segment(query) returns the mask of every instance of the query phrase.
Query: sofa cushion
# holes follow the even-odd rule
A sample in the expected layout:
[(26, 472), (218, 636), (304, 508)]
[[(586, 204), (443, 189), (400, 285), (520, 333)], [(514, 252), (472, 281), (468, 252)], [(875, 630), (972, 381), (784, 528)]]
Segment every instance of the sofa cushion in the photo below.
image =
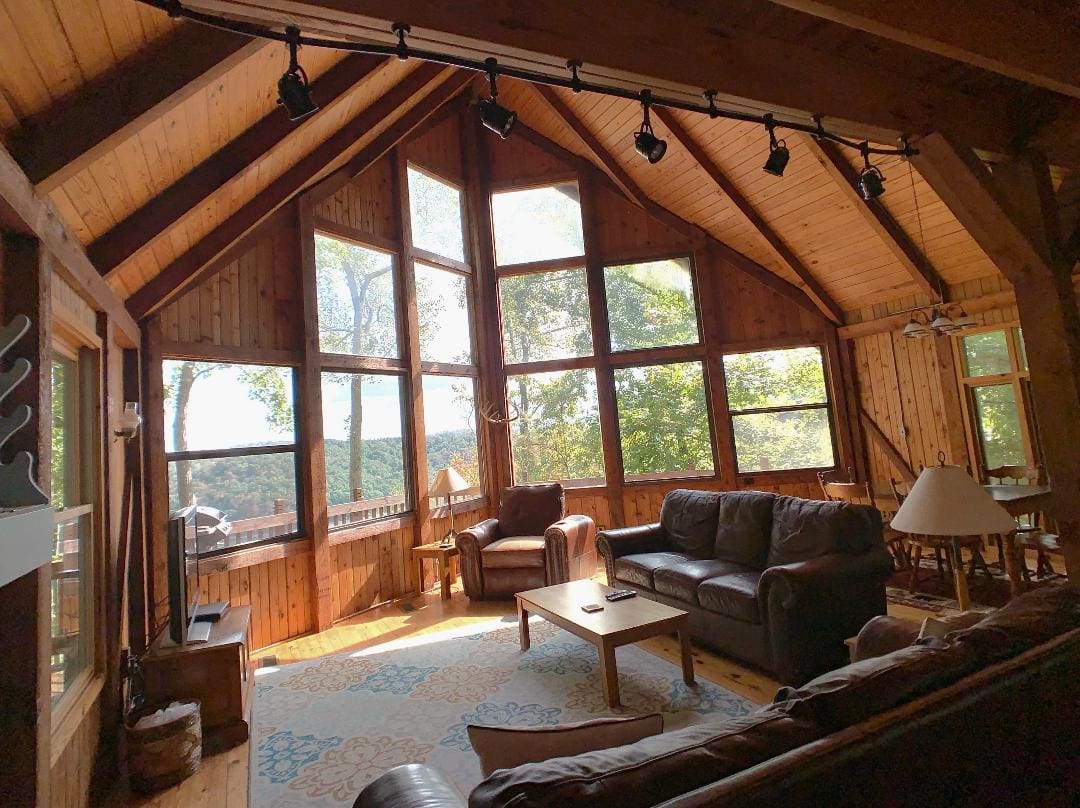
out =
[(1025, 593), (1009, 602), (969, 628), (948, 633), (945, 640), (963, 643), (972, 648), (986, 664), (1014, 656), (1069, 631), (1080, 627), (1080, 586), (1050, 584)]
[(677, 489), (669, 492), (664, 497), (660, 514), (660, 524), (669, 545), (675, 550), (691, 557), (701, 559), (713, 557), (720, 494), (718, 492)]
[(981, 667), (981, 662), (973, 650), (959, 643), (949, 643), (939, 639), (933, 639), (880, 656), (859, 661), (821, 675), (799, 688), (783, 687), (778, 690), (774, 703), (776, 707), (799, 719), (815, 722), (832, 732), (860, 722), (933, 691), (949, 685)]
[(503, 536), (542, 535), (548, 527), (562, 518), (564, 509), (564, 493), (561, 485), (556, 483), (515, 486), (502, 489), (500, 497), (499, 524)]
[(709, 610), (743, 622), (757, 624), (761, 623), (761, 610), (757, 595), (758, 583), (762, 574), (760, 570), (743, 569), (738, 571), (734, 571), (703, 581), (698, 588), (698, 601), (701, 606)]
[(545, 562), (545, 541), (543, 536), (524, 536), (508, 536), (493, 542), (482, 549), (480, 554), (482, 568), (506, 568), (543, 567)]
[(719, 505), (714, 550), (715, 558), (759, 569), (764, 567), (769, 547), (773, 514), (773, 505), (776, 495), (764, 492), (748, 491), (734, 491), (721, 494)]
[(684, 554), (672, 552), (654, 552), (628, 555), (616, 558), (613, 563), (613, 569), (617, 580), (654, 590), (654, 574), (656, 570), (662, 567), (685, 562), (691, 560)]
[(663, 732), (663, 716), (659, 713), (627, 717), (610, 717), (563, 725), (534, 727), (467, 725), (469, 741), (480, 760), (481, 771), (485, 777), (497, 769), (506, 769), (526, 763), (546, 760), (555, 757), (582, 754), (591, 751), (629, 744)]
[(881, 527), (880, 514), (873, 508), (848, 503), (804, 499), (778, 495), (773, 502), (773, 520), (766, 563), (769, 567), (810, 560), (833, 552), (859, 553), (869, 548), (874, 540), (874, 525), (876, 520), (876, 540), (881, 542)]
[(473, 790), (469, 800), (470, 808), (485, 808), (512, 805), (516, 808), (587, 805), (591, 808), (642, 808), (652, 806), (738, 772), (824, 736), (822, 729), (778, 711), (764, 711), (737, 718), (697, 725), (656, 736), (628, 745), (496, 771)]
[(653, 575), (654, 588), (657, 592), (687, 603), (698, 604), (698, 585), (704, 580), (730, 572), (734, 572), (742, 569), (739, 565), (710, 559), (711, 560), (690, 560), (657, 568)]

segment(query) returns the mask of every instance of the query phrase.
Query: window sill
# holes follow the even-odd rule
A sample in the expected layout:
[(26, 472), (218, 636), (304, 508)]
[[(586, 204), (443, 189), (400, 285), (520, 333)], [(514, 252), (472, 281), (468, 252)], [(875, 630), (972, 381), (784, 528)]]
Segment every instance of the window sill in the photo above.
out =
[(411, 511), (405, 513), (353, 525), (342, 527), (330, 532), (328, 537), (329, 545), (340, 545), (401, 529), (413, 526), (415, 519), (415, 513)]
[(307, 553), (311, 551), (311, 542), (309, 538), (298, 536), (266, 544), (261, 544), (222, 551), (212, 556), (199, 556), (199, 574), (218, 573), (248, 567), (291, 556)]
[(73, 688), (64, 695), (54, 711), (50, 744), (50, 767), (54, 767), (97, 700), (104, 686), (105, 678), (103, 673), (85, 671), (75, 682)]
[(815, 467), (799, 469), (788, 469), (742, 472), (736, 473), (736, 482), (740, 485), (752, 485), (760, 479), (770, 483), (799, 482), (817, 482), (819, 473), (829, 474), (840, 470), (838, 465), (829, 467)]

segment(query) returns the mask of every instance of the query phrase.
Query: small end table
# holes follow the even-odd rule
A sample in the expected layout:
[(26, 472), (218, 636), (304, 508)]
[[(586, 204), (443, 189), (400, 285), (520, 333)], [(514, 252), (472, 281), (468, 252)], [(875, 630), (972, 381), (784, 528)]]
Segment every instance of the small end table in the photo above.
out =
[(453, 578), (451, 570), (451, 558), (460, 554), (455, 544), (444, 546), (436, 542), (412, 547), (412, 557), (418, 566), (420, 591), (423, 592), (424, 559), (431, 559), (435, 561), (437, 578), (441, 583), (441, 599), (448, 600), (451, 596), (451, 586)]

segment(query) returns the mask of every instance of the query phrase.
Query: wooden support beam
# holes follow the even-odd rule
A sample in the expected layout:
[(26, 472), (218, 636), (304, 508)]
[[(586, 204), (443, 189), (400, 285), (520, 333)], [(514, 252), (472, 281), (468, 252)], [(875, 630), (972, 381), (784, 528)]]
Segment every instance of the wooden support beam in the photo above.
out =
[(801, 139), (848, 199), (855, 211), (861, 215), (866, 223), (889, 249), (904, 268), (921, 291), (937, 300), (944, 287), (940, 276), (879, 200), (864, 200), (857, 190), (859, 174), (851, 165), (837, 146), (830, 142), (817, 140), (809, 135), (801, 135)]
[(169, 36), (138, 52), (23, 123), (11, 134), (8, 147), (40, 194), (50, 192), (152, 122), (163, 117), (182, 102), (208, 86), (269, 44), (237, 34), (185, 21)]
[(434, 112), (430, 100), (437, 91), (460, 90), (467, 77), (454, 70), (432, 91), (425, 93), (425, 89), (443, 74), (444, 68), (426, 63), (412, 72), (356, 116), (352, 120), (277, 178), (233, 215), (129, 298), (127, 308), (136, 319), (143, 319), (204, 277), (203, 271), (231, 246), (314, 180), (369, 131), (410, 102), (413, 106), (365, 147), (362, 153), (382, 155)]
[(1014, 287), (1028, 358), (1044, 461), (1053, 488), (1051, 513), (1058, 525), (1070, 577), (1080, 577), (1080, 454), (1075, 450), (1080, 443), (1080, 318), (1072, 274), (1074, 258), (1062, 242), (1055, 200), (1045, 159), (1033, 154), (1017, 156), (991, 173), (971, 149), (937, 133), (919, 140), (916, 166)]
[(946, 14), (937, 0), (909, 0), (899, 8), (875, 0), (770, 0), (780, 5), (931, 53), (971, 65), (1080, 99), (1080, 67), (1076, 58), (1080, 51), (1080, 28), (1032, 4), (1007, 0), (973, 3), (951, 3)]
[(917, 479), (917, 475), (900, 451), (893, 444), (866, 410), (860, 407), (859, 412), (859, 419), (868, 440), (879, 448), (896, 470), (904, 482), (913, 482)]
[(54, 268), (82, 294), (95, 309), (105, 312), (118, 330), (117, 336), (122, 347), (133, 347), (139, 344), (139, 328), (118, 296), (99, 275), (80, 244), (50, 200), (37, 193), (25, 174), (8, 151), (0, 145), (0, 227), (18, 233), (35, 236), (54, 257)]
[[(753, 261), (717, 239), (702, 228), (678, 216), (650, 199), (634, 181), (622, 166), (597, 140), (553, 89), (538, 85), (530, 85), (570, 129), (576, 133), (590, 152), (594, 155), (594, 160), (607, 170), (599, 172), (631, 202), (643, 208), (652, 216), (688, 238), (696, 245), (710, 244), (720, 258), (815, 314), (820, 313), (819, 309), (803, 290)], [(567, 152), (569, 164), (576, 165), (581, 158)], [(520, 121), (515, 131), (522, 128)]]
[[(843, 339), (854, 339), (884, 332), (902, 329), (911, 317), (911, 312), (888, 315), (870, 320), (843, 326), (838, 329), (838, 335)], [(1015, 295), (1010, 289), (960, 301), (958, 301), (969, 315), (1008, 307), (1015, 304)]]
[(182, 177), (170, 187), (149, 201), (88, 246), (86, 252), (101, 274), (107, 276), (157, 239), (166, 238), (174, 226), (213, 195), (261, 162), (268, 159), (285, 138), (301, 136), (315, 125), (319, 115), (328, 115), (337, 106), (348, 101), (353, 91), (383, 64), (384, 60), (376, 57), (352, 54), (333, 67), (313, 84), (312, 92), (321, 104), (320, 112), (297, 125), (281, 110), (276, 108)]
[(662, 107), (655, 107), (654, 114), (667, 127), (675, 141), (682, 145), (697, 163), (723, 192), (748, 222), (766, 241), (779, 257), (803, 283), (810, 298), (826, 318), (837, 324), (843, 322), (843, 311), (800, 259), (734, 185), (719, 166), (693, 138), (677, 119), (672, 111)]

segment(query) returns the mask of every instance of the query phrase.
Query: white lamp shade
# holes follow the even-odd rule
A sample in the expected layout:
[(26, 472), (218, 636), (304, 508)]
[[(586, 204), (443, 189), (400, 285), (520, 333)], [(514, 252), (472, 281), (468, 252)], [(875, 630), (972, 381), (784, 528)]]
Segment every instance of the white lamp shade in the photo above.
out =
[(449, 466), (438, 470), (429, 492), (430, 496), (438, 497), (447, 496), (469, 489), (471, 485), (453, 468)]
[(1016, 529), (1016, 522), (990, 495), (987, 491), (958, 466), (940, 465), (924, 469), (890, 523), (891, 527), (901, 532), (917, 535), (940, 536), (960, 536), (1006, 534)]

